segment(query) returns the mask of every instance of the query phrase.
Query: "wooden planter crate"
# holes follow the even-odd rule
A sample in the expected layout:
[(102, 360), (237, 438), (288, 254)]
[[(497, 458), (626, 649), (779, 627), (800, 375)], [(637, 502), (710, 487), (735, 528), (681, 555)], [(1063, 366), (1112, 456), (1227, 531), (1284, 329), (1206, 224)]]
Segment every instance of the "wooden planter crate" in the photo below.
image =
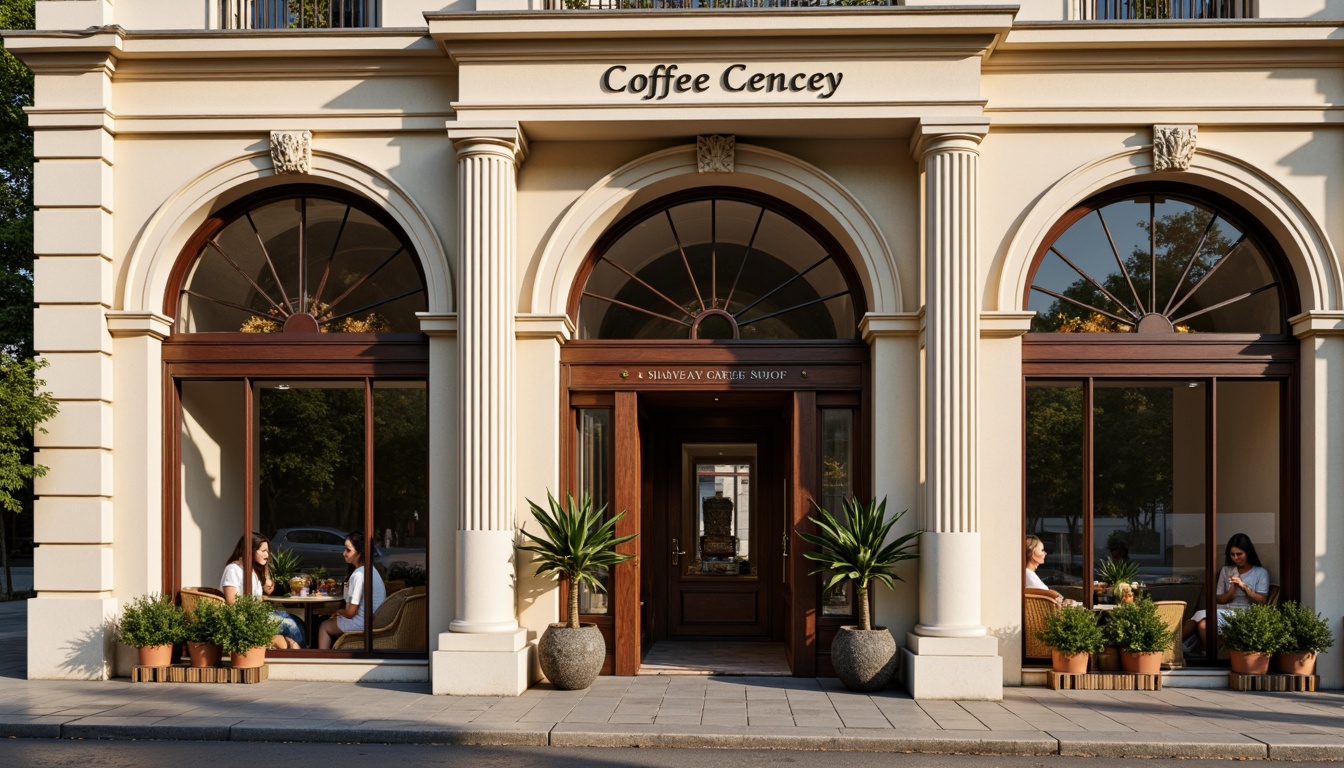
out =
[(1317, 675), (1267, 674), (1260, 675), (1229, 672), (1229, 686), (1232, 690), (1245, 691), (1300, 692), (1314, 692), (1318, 690), (1319, 679)]
[(1058, 673), (1053, 671), (1049, 673), (1050, 687), (1057, 690), (1124, 690), (1157, 691), (1162, 689), (1162, 678), (1160, 674), (1153, 675), (1132, 673), (1111, 672), (1078, 674)]
[(164, 667), (134, 666), (132, 673), (131, 682), (205, 683), (238, 683), (247, 684), (258, 683), (268, 679), (268, 667), (264, 665), (253, 668), (214, 667), (196, 668), (185, 665), (173, 665)]

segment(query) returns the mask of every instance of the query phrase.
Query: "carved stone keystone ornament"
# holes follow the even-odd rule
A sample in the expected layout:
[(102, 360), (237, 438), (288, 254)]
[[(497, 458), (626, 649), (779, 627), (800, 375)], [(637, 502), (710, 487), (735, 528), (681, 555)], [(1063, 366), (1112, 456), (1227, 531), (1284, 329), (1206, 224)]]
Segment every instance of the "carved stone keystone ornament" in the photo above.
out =
[(1188, 170), (1195, 152), (1198, 128), (1196, 125), (1153, 125), (1153, 170)]
[(731, 135), (697, 136), (697, 156), (699, 173), (734, 172), (735, 154), (735, 136)]
[(307, 174), (311, 172), (312, 150), (312, 135), (310, 131), (271, 131), (270, 136), (271, 154), (275, 172), (279, 174)]

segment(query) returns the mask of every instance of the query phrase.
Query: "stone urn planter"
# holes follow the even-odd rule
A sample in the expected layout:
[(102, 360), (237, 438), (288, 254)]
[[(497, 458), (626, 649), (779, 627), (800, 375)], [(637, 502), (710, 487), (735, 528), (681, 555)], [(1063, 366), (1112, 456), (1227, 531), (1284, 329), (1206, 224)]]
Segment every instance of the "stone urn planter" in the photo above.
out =
[(1075, 675), (1087, 673), (1091, 654), (1083, 652), (1067, 654), (1052, 648), (1052, 671), (1059, 673), (1075, 674)]
[(537, 646), (538, 658), (542, 672), (555, 688), (562, 690), (581, 690), (591, 686), (600, 672), (606, 653), (605, 643), (601, 633), (595, 624), (582, 624), (576, 629), (562, 623), (554, 623), (549, 626), (540, 639)]
[(1298, 675), (1313, 675), (1317, 658), (1315, 652), (1279, 652), (1274, 655), (1275, 668), (1279, 673)]
[(843, 626), (831, 644), (831, 659), (837, 678), (850, 690), (869, 692), (881, 690), (889, 686), (895, 676), (897, 660), (895, 639), (887, 628), (879, 627), (866, 631), (853, 626)]
[(1135, 652), (1122, 650), (1120, 654), (1121, 658), (1121, 665), (1124, 672), (1152, 675), (1161, 673), (1162, 652)]
[(1247, 674), (1260, 675), (1268, 673), (1271, 658), (1271, 654), (1257, 652), (1230, 650), (1229, 655), (1232, 671), (1241, 674)]

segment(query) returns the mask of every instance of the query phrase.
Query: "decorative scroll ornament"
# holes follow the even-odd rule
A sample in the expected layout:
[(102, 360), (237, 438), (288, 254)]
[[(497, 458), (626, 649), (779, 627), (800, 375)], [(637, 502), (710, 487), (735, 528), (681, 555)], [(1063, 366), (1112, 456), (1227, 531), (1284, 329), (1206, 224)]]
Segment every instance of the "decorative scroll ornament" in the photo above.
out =
[(1153, 166), (1156, 171), (1171, 170), (1188, 170), (1195, 152), (1198, 128), (1196, 125), (1153, 125)]
[(311, 172), (312, 158), (312, 135), (310, 131), (272, 131), (270, 135), (271, 154), (275, 172), (279, 174), (307, 174)]
[(735, 155), (735, 136), (731, 135), (697, 136), (697, 149), (698, 169), (700, 173), (729, 173), (734, 172)]

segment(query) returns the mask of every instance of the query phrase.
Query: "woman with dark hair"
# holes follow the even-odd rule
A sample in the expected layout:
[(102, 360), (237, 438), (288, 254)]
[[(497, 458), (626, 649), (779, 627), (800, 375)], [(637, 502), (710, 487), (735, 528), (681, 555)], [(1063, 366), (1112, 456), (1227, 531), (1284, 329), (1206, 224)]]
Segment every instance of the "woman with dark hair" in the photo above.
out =
[[(269, 573), (270, 543), (257, 532), (250, 536), (253, 569), (250, 588), (247, 593), (259, 597), (273, 592), (275, 584)], [(244, 549), (250, 537), (243, 536), (238, 541), (227, 562), (220, 581), (220, 588), (227, 604), (233, 604), (239, 594), (243, 592), (244, 578)], [(280, 632), (272, 638), (272, 647), (279, 649), (298, 649), (304, 646), (304, 634), (296, 619), (288, 613), (274, 610), (271, 615), (280, 620)]]
[[(1245, 608), (1252, 604), (1263, 604), (1267, 602), (1271, 584), (1268, 572), (1262, 565), (1251, 540), (1246, 534), (1236, 533), (1229, 539), (1225, 552), (1225, 566), (1220, 570), (1216, 588), (1219, 620), (1220, 625), (1227, 612)], [(1184, 634), (1188, 639), (1197, 634), (1201, 644), (1206, 643), (1206, 611), (1201, 610), (1194, 613), (1184, 626)]]
[(319, 648), (328, 650), (343, 633), (363, 630), (365, 614), (363, 609), (365, 573), (372, 573), (372, 611), (376, 612), (378, 608), (386, 599), (386, 590), (380, 574), (376, 569), (366, 567), (364, 534), (358, 530), (347, 535), (344, 544), (343, 556), (347, 565), (348, 576), (344, 596), (345, 604), (336, 614), (323, 622), (319, 629)]

